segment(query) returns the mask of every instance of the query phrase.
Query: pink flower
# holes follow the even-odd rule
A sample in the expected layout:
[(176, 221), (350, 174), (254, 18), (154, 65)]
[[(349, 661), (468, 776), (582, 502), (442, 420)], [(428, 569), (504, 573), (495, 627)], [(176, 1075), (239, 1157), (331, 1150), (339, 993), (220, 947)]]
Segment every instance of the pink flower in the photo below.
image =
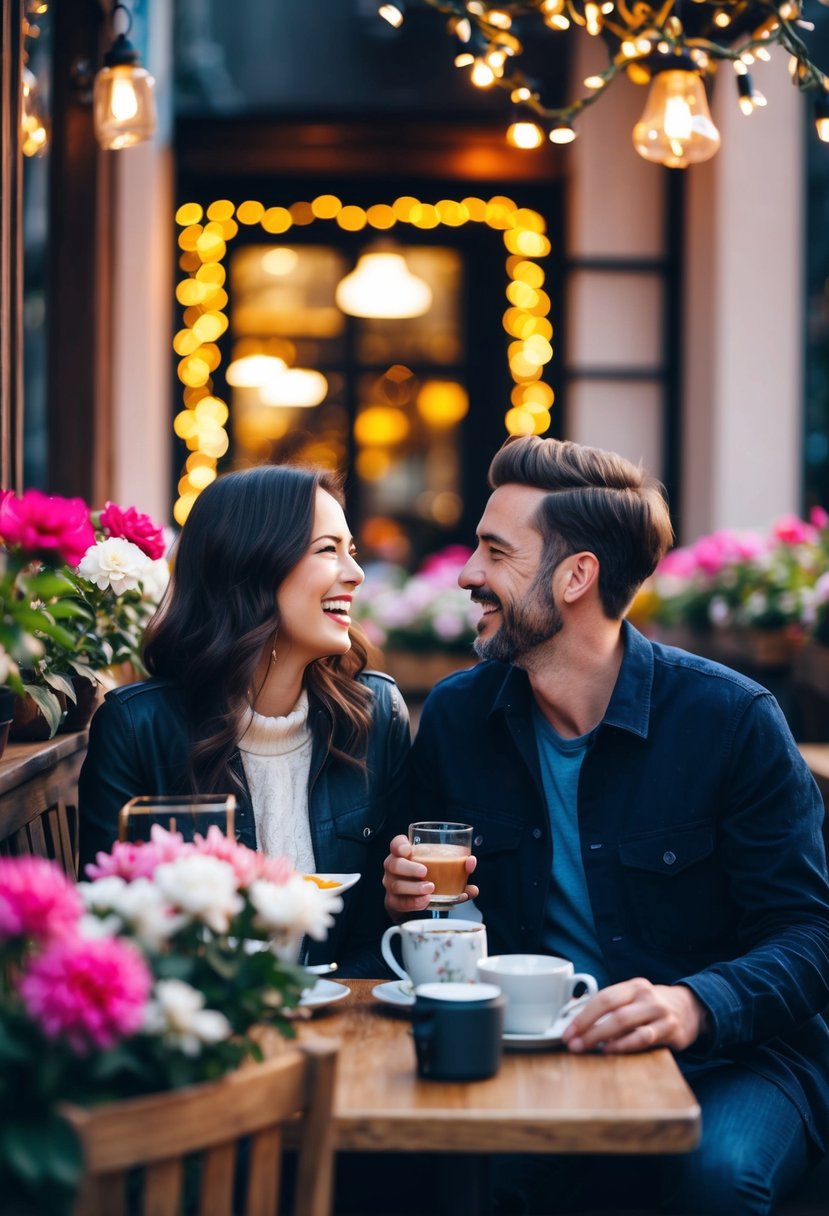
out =
[(111, 938), (83, 939), (78, 937), (55, 944), (30, 963), (20, 983), (20, 995), (28, 1013), (51, 1040), (64, 1035), (75, 1054), (83, 1055), (91, 1048), (107, 1049), (123, 1038), (141, 1029), (152, 982), (151, 974), (141, 953), (131, 943)]
[(199, 853), (217, 858), (230, 864), (234, 871), (238, 885), (243, 888), (249, 887), (252, 882), (260, 878), (265, 878), (280, 885), (285, 884), (294, 872), (292, 865), (286, 858), (272, 858), (256, 852), (228, 837), (214, 824), (209, 827), (206, 837), (196, 834), (195, 839), (195, 847)]
[(28, 937), (43, 942), (64, 936), (73, 931), (83, 911), (83, 907), (75, 887), (56, 863), (38, 857), (0, 858), (0, 940), (16, 937)]
[(57, 550), (62, 561), (73, 566), (78, 564), (88, 548), (95, 543), (95, 536), (86, 505), (80, 498), (69, 499), (56, 496), (48, 496), (32, 488), (19, 497), (9, 493), (0, 503), (0, 537), (8, 547), (19, 546), (28, 551), (37, 552)]
[(810, 524), (803, 521), (793, 514), (789, 514), (780, 518), (775, 524), (772, 531), (775, 538), (785, 544), (795, 545), (806, 543), (814, 543), (817, 539), (816, 528)]
[(182, 833), (168, 832), (160, 824), (153, 824), (150, 830), (151, 842), (115, 842), (110, 853), (100, 852), (96, 854), (96, 861), (86, 865), (86, 874), (92, 880), (113, 876), (120, 877), (129, 882), (140, 877), (152, 877), (157, 866), (193, 852), (195, 845), (184, 843)]
[(162, 529), (153, 523), (148, 515), (140, 513), (133, 507), (124, 509), (108, 501), (104, 510), (100, 516), (100, 524), (110, 536), (123, 538), (133, 543), (152, 559), (156, 560), (164, 555), (166, 547)]
[(668, 552), (659, 563), (658, 573), (683, 578), (692, 576), (698, 569), (697, 562), (693, 550), (687, 547), (678, 547)]
[(829, 514), (822, 506), (816, 505), (811, 508), (809, 515), (809, 520), (812, 525), (819, 530), (825, 530), (829, 524)]

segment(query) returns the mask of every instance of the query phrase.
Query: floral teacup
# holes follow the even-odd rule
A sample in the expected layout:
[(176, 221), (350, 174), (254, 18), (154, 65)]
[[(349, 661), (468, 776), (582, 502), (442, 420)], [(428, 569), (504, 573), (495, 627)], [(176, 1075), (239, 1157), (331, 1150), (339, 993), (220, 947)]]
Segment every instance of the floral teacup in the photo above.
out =
[[(485, 926), (475, 921), (451, 918), (447, 919), (417, 919), (393, 926), (384, 933), (381, 945), (383, 957), (391, 969), (403, 980), (415, 987), (429, 982), (477, 982), (477, 962), (487, 956), (487, 940)], [(392, 940), (396, 935), (400, 935), (403, 963), (402, 968), (392, 952)]]

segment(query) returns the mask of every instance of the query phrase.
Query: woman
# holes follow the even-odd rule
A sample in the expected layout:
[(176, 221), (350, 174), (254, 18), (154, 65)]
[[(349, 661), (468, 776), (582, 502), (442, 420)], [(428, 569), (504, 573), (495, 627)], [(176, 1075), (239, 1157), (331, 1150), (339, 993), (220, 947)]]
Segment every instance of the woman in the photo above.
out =
[(366, 649), (351, 621), (349, 606), (364, 577), (355, 557), (337, 479), (329, 473), (284, 466), (265, 466), (221, 477), (199, 495), (181, 535), (171, 586), (145, 637), (144, 658), (152, 679), (110, 692), (92, 722), (88, 753), (80, 776), (80, 841), (82, 866), (114, 843), (119, 809), (131, 796), (191, 793), (235, 793), (237, 838), (272, 855), (286, 855), (304, 872), (360, 872), (364, 878), (344, 898), (345, 905), (327, 942), (312, 945), (306, 962), (336, 961), (351, 974), (378, 974), (376, 952), (384, 922), (381, 879), (387, 812), (398, 796), (410, 740), (407, 709), (392, 679), (365, 669)]

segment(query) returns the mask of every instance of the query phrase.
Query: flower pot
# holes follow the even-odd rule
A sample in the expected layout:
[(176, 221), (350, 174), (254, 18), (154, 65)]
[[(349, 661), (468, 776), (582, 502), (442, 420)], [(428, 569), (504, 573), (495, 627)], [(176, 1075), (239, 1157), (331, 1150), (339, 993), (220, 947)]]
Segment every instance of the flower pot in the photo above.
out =
[[(47, 741), (52, 735), (49, 723), (37, 704), (29, 695), (15, 696), (14, 714), (8, 737), (13, 741), (22, 742)], [(63, 693), (54, 692), (61, 707), (62, 719), (66, 712), (66, 698)]]
[(14, 713), (15, 693), (10, 689), (0, 686), (0, 757), (2, 757), (9, 737), (9, 733)]
[(71, 733), (83, 730), (87, 728), (100, 702), (103, 690), (98, 683), (86, 677), (76, 675), (71, 678), (77, 699), (74, 704), (68, 701), (66, 715), (58, 729), (58, 734)]
[(457, 653), (434, 650), (421, 652), (389, 649), (384, 652), (383, 669), (394, 678), (404, 695), (420, 698), (425, 697), (439, 680), (457, 671), (466, 669), (474, 665), (477, 661), (473, 653)]

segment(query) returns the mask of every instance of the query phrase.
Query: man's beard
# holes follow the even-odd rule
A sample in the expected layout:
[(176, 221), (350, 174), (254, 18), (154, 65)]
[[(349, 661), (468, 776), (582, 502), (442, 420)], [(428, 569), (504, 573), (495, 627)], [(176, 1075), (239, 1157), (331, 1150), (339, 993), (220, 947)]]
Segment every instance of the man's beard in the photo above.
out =
[(525, 602), (517, 604), (506, 604), (490, 593), (484, 591), (472, 597), (478, 602), (497, 605), (501, 614), (501, 622), (495, 633), (489, 638), (478, 636), (472, 645), (479, 658), (520, 666), (519, 660), (531, 650), (553, 638), (563, 628), (563, 620), (553, 600), (549, 598), (549, 580), (545, 580), (546, 586), (543, 590), (537, 579), (534, 583)]

